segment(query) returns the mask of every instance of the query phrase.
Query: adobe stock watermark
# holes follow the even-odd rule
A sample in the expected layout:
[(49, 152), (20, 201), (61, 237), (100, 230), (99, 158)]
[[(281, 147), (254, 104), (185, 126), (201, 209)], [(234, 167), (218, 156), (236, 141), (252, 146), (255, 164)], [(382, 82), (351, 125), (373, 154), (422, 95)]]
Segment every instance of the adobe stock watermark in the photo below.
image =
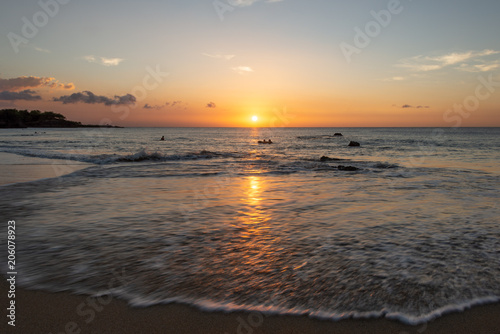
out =
[[(256, 330), (264, 324), (265, 319), (273, 314), (269, 312), (265, 312), (253, 311), (243, 316), (238, 316), (236, 320), (238, 324), (237, 323), (236, 330), (236, 334), (253, 334), (255, 330)], [(283, 301), (283, 296), (275, 295), (269, 299), (268, 306), (275, 307), (281, 305)], [(224, 332), (224, 334), (230, 334), (232, 333)]]
[[(93, 296), (89, 296), (76, 307), (75, 312), (78, 317), (75, 321), (68, 321), (64, 326), (62, 331), (54, 332), (54, 334), (74, 334), (81, 333), (85, 326), (94, 321), (98, 313), (102, 312), (105, 306), (111, 304), (113, 295), (112, 291), (117, 288), (126, 286), (132, 283), (134, 280), (127, 279), (125, 273), (125, 269), (122, 268), (121, 273), (117, 273), (114, 269), (112, 272), (113, 276), (108, 282), (106, 290), (103, 290)], [(48, 332), (52, 334), (53, 332)]]
[(155, 70), (148, 65), (145, 70), (148, 74), (144, 76), (142, 81), (142, 85), (136, 85), (131, 89), (130, 94), (135, 97), (135, 103), (132, 105), (112, 105), (111, 110), (115, 113), (123, 113), (120, 117), (121, 121), (128, 117), (130, 109), (134, 109), (137, 107), (137, 103), (146, 99), (148, 95), (148, 91), (151, 91), (159, 87), (159, 86), (169, 74), (168, 72), (162, 72), (160, 69), (160, 65), (156, 64)]
[(295, 115), (289, 114), (286, 106), (281, 109), (275, 108), (274, 107), (272, 111), (273, 115), (269, 121), (269, 128), (262, 128), (262, 134), (263, 138), (268, 137), (272, 137), (273, 131), (274, 129), (287, 127), (292, 119), (295, 118)]
[(24, 16), (20, 19), (23, 23), (21, 30), (21, 35), (11, 32), (7, 34), (11, 47), (16, 54), (19, 53), (19, 46), (22, 44), (28, 44), (30, 39), (35, 38), (39, 32), (39, 29), (45, 27), (49, 23), (50, 19), (55, 17), (59, 12), (60, 6), (68, 4), (71, 0), (39, 0), (38, 5), (42, 9), (33, 14), (31, 20)]
[(212, 4), (220, 20), (220, 21), (224, 21), (224, 17), (225, 13), (229, 12), (233, 12), (237, 7), (244, 7), (252, 5), (255, 2), (259, 0), (213, 0)]
[(461, 104), (454, 104), (453, 107), (445, 111), (443, 115), (443, 120), (448, 123), (454, 123), (453, 127), (460, 127), (462, 123), (463, 119), (470, 117), (471, 113), (477, 111), (480, 106), (480, 102), (489, 99), (495, 91), (495, 87), (500, 87), (500, 82), (493, 81), (493, 74), (490, 74), (487, 78), (480, 76), (477, 78), (479, 82), (475, 89), (474, 94), (466, 97)]
[[(135, 99), (133, 104), (115, 104), (111, 105), (111, 111), (116, 114), (120, 114), (119, 119), (124, 120), (128, 117), (131, 109), (137, 108), (138, 102), (142, 101), (148, 97), (148, 91), (156, 90), (169, 74), (168, 72), (162, 72), (159, 64), (156, 64), (155, 69), (150, 66), (145, 67), (145, 71), (148, 73), (143, 77), (142, 84), (134, 86), (130, 91), (130, 93)], [(90, 155), (95, 152), (96, 146), (104, 143), (111, 129), (107, 126), (113, 125), (113, 121), (108, 118), (102, 118), (99, 123), (101, 127), (90, 130), (86, 130), (84, 133), (85, 136), (91, 139), (91, 143), (83, 150), (74, 150), (66, 154), (66, 165), (62, 165), (58, 163), (53, 163), (52, 167), (57, 178), (74, 171), (73, 165), (73, 161), (79, 161), (77, 155)]]
[[(350, 44), (344, 41), (339, 44), (339, 46), (347, 62), (351, 64), (353, 55), (355, 54), (359, 55), (361, 51), (370, 45), (373, 39), (379, 36), (383, 29), (388, 27), (392, 20), (393, 16), (400, 14), (404, 8), (401, 4), (400, 0), (390, 0), (387, 5), (387, 9), (383, 9), (377, 12), (373, 10), (369, 12), (374, 19), (365, 24), (364, 30), (357, 26), (354, 29), (355, 33), (352, 44)], [(407, 0), (411, 2), (413, 0)]]
[[(479, 83), (476, 87), (473, 95), (470, 95), (465, 98), (461, 104), (454, 103), (453, 107), (446, 110), (443, 115), (443, 120), (448, 123), (454, 123), (451, 127), (456, 128), (462, 125), (463, 120), (469, 118), (473, 112), (477, 111), (480, 107), (480, 102), (488, 99), (492, 96), (496, 89), (495, 88), (500, 86), (500, 82), (493, 81), (493, 74), (491, 74), (486, 78), (479, 75), (477, 79)], [(436, 144), (428, 146), (423, 146), (419, 144), (419, 149), (418, 153), (422, 155), (419, 159), (415, 158), (413, 155), (408, 158), (411, 167), (415, 167), (423, 164), (427, 157), (435, 153), (437, 150)], [(439, 143), (445, 141), (445, 131), (442, 129), (434, 129), (432, 133), (432, 138), (435, 143)]]
[(212, 4), (220, 20), (220, 21), (224, 21), (224, 15), (226, 12), (230, 12), (234, 11), (236, 5), (238, 4), (231, 0), (227, 0), (223, 1), (219, 0), (214, 0)]
[[(487, 77), (481, 76), (477, 77), (478, 83), (473, 94), (469, 95), (463, 99), (462, 103), (455, 103), (452, 108), (447, 109), (443, 114), (443, 120), (447, 123), (453, 123), (452, 128), (456, 128), (461, 126), (464, 119), (468, 118), (480, 108), (481, 101), (488, 100), (496, 92), (496, 88), (500, 86), (500, 81), (494, 81), (493, 74), (491, 74)], [(418, 146), (419, 150), (409, 155), (406, 160), (409, 167), (415, 167), (422, 166), (429, 157), (438, 151), (438, 144), (444, 142), (447, 137), (447, 128), (438, 128), (433, 130), (430, 139), (429, 144), (425, 145), (419, 142)], [(396, 175), (406, 176), (410, 174), (409, 170), (404, 169), (393, 173)], [(394, 186), (397, 182), (397, 178), (388, 179), (389, 186)]]
[[(224, 170), (220, 171), (218, 175), (214, 179), (214, 181), (207, 185), (203, 189), (197, 188), (192, 190), (193, 194), (193, 199), (191, 203), (181, 204), (178, 207), (185, 221), (189, 221), (194, 214), (197, 211), (210, 206), (210, 199), (220, 194), (231, 181), (231, 177), (227, 171), (230, 167), (230, 165), (225, 165)], [(288, 114), (286, 106), (281, 109), (275, 108), (272, 111), (273, 115), (269, 121), (269, 127), (260, 129), (260, 133), (261, 138), (273, 138), (273, 129), (286, 127), (296, 115)]]

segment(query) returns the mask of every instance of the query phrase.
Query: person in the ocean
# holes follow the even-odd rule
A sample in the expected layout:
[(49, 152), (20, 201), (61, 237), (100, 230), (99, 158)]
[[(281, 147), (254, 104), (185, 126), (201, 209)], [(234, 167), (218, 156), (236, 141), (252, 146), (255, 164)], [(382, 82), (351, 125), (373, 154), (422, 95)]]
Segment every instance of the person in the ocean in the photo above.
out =
[(160, 140), (163, 141), (165, 140), (164, 136), (162, 136)]
[(270, 145), (272, 143), (271, 139), (269, 139), (268, 142)]

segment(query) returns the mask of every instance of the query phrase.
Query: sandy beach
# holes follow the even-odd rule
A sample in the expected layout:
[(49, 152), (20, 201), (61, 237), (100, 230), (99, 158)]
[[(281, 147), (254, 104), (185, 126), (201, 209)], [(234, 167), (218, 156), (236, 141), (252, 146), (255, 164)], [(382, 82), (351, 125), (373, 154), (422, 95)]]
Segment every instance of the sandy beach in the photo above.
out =
[[(176, 304), (161, 305), (145, 308), (131, 308), (122, 300), (111, 299), (104, 296), (99, 299), (91, 299), (87, 296), (64, 293), (51, 293), (16, 289), (16, 327), (7, 326), (5, 319), (1, 325), (2, 333), (132, 333), (229, 333), (256, 333), (367, 333), (401, 334), (406, 333), (447, 334), (473, 333), (478, 334), (500, 334), (500, 304), (495, 304), (475, 307), (464, 312), (450, 314), (420, 326), (409, 326), (387, 319), (327, 321), (311, 319), (305, 316), (266, 316), (259, 313), (236, 312), (232, 313), (212, 312), (204, 312), (192, 307)], [(2, 306), (7, 304), (6, 294), (2, 292)], [(6, 291), (7, 286), (2, 280), (2, 290)]]
[(74, 171), (85, 168), (91, 165), (91, 164), (68, 160), (47, 159), (27, 157), (3, 152), (0, 152), (0, 186), (2, 185), (20, 182), (27, 182), (45, 178), (52, 178), (57, 177), (74, 172)]

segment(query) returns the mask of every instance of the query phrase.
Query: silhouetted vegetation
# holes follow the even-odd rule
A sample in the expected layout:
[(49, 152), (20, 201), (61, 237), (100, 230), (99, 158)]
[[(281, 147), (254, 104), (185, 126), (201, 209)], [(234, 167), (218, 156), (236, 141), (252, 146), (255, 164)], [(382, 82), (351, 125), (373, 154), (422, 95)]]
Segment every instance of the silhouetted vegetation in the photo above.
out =
[(0, 128), (15, 128), (38, 127), (59, 127), (57, 128), (65, 127), (113, 127), (109, 125), (98, 126), (100, 125), (84, 125), (79, 122), (66, 120), (64, 115), (50, 111), (42, 112), (38, 110), (34, 110), (30, 111), (26, 110), (8, 109), (0, 110)]

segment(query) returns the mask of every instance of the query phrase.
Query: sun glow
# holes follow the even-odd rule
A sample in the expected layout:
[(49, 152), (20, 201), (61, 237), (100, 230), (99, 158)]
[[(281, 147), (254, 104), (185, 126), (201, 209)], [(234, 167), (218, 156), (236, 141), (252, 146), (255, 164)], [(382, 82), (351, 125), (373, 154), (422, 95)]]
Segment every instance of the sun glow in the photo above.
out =
[(257, 122), (258, 121), (258, 117), (255, 115), (253, 116), (251, 117), (253, 118), (251, 118), (253, 122)]

